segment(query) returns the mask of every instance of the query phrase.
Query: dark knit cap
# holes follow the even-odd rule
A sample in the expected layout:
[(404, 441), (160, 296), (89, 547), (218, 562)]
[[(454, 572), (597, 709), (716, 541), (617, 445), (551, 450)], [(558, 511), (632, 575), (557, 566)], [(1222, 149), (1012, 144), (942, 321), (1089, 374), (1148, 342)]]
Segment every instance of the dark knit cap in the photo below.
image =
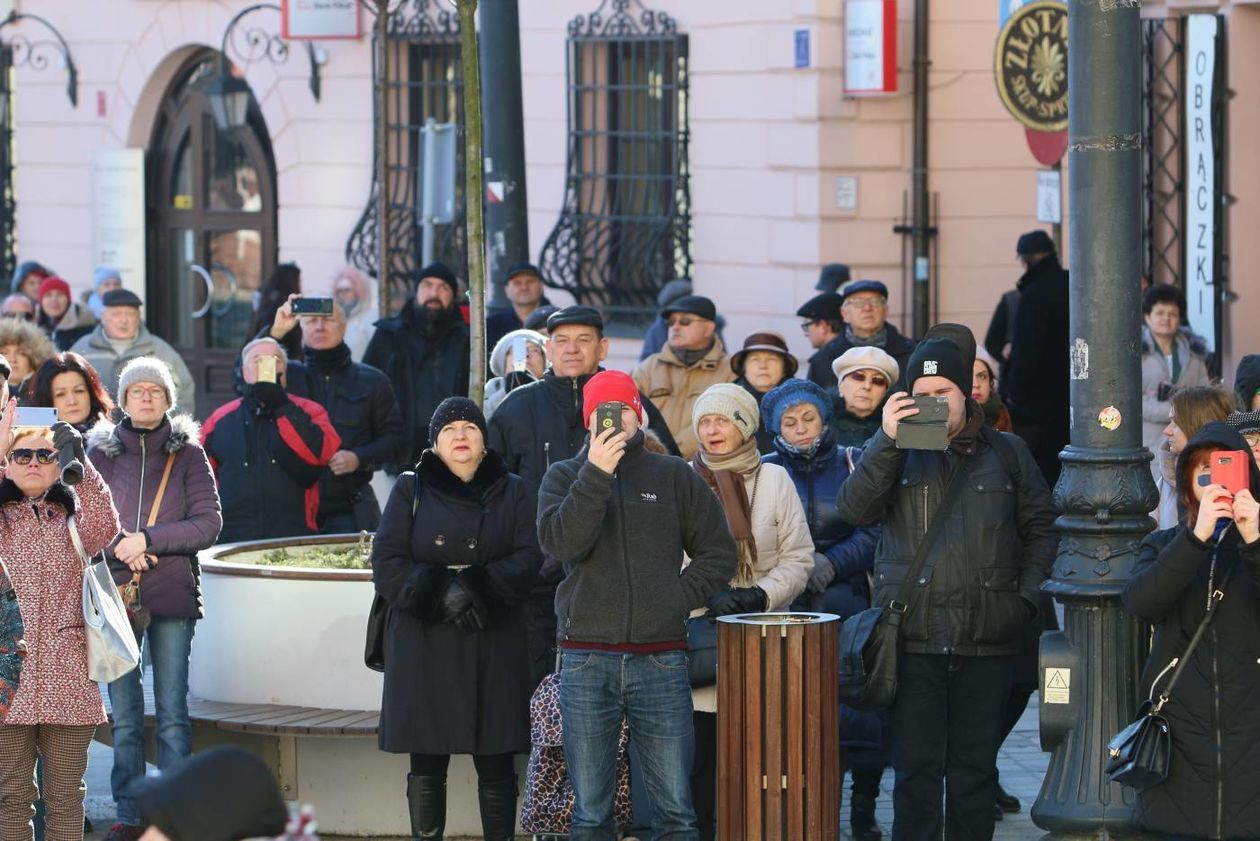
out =
[(964, 325), (953, 323), (939, 323), (929, 328), (923, 337), (927, 339), (940, 338), (953, 342), (959, 349), (962, 355), (964, 365), (968, 371), (973, 371), (977, 348), (977, 343), (974, 335), (970, 329)]
[(1056, 250), (1053, 242), (1047, 232), (1041, 229), (1036, 229), (1020, 236), (1017, 242), (1016, 254), (1022, 256), (1043, 253), (1052, 253)]
[(434, 446), (442, 429), (453, 422), (462, 421), (470, 422), (477, 426), (485, 440), (488, 436), (487, 424), (481, 408), (469, 398), (456, 396), (447, 398), (441, 402), (435, 410), (429, 424), (430, 436), (430, 444)]
[(156, 828), (173, 841), (234, 841), (238, 839), (276, 836), (283, 832), (288, 819), (288, 813), (277, 783), (264, 761), (255, 754), (237, 747), (215, 747), (200, 751), (160, 777), (142, 784), (137, 800), (143, 824)]
[(419, 277), (422, 281), (425, 278), (434, 278), (442, 281), (449, 285), (455, 294), (458, 294), (459, 288), (458, 280), (453, 270), (448, 266), (441, 262), (434, 262), (421, 269)]
[(955, 342), (944, 338), (930, 338), (920, 342), (909, 359), (904, 379), (912, 391), (918, 378), (929, 376), (942, 376), (954, 383), (966, 397), (970, 395), (972, 383), (972, 370), (964, 360), (962, 351)]

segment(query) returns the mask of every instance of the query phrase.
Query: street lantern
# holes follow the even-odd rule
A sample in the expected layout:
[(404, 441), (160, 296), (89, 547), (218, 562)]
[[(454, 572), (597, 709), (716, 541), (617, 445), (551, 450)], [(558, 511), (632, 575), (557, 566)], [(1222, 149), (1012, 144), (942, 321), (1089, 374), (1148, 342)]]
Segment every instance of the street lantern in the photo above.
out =
[(212, 111), (216, 125), (222, 131), (229, 131), (243, 127), (246, 123), (248, 110), (252, 94), (248, 84), (243, 80), (231, 74), (226, 67), (207, 85), (205, 92), (210, 101)]

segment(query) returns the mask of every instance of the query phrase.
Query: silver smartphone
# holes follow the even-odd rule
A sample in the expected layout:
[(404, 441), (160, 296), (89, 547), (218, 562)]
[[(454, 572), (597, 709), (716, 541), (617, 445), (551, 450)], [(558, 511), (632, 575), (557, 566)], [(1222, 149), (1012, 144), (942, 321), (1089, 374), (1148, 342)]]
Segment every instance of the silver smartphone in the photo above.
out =
[(512, 370), (515, 372), (523, 372), (527, 370), (528, 366), (528, 343), (524, 337), (517, 336), (513, 340), (511, 348), (513, 356), (513, 361)]
[(14, 427), (39, 428), (45, 428), (50, 427), (58, 421), (57, 409), (45, 407), (17, 407)]

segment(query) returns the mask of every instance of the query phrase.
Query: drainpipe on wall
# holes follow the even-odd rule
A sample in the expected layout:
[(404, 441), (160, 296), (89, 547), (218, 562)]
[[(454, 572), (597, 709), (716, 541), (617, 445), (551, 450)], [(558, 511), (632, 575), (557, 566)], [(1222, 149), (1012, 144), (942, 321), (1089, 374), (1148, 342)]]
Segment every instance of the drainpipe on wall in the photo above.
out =
[(915, 0), (914, 37), (913, 168), (911, 198), (912, 208), (912, 223), (910, 231), (913, 247), (913, 336), (922, 337), (930, 325), (931, 302), (930, 298), (931, 258), (931, 241), (938, 231), (930, 223), (930, 198), (928, 182), (928, 69), (930, 65), (928, 37), (928, 0)]

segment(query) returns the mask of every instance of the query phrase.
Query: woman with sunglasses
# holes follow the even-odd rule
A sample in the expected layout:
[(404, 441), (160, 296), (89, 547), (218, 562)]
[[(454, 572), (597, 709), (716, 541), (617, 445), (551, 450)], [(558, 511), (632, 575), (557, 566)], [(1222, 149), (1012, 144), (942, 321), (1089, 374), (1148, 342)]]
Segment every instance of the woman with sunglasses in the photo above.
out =
[(883, 406), (891, 386), (899, 378), (900, 368), (895, 358), (875, 346), (861, 346), (850, 349), (833, 361), (832, 368), (839, 382), (839, 399), (831, 420), (831, 426), (836, 432), (838, 445), (860, 447), (880, 428)]
[[(0, 485), (0, 555), (5, 558), (23, 613), (28, 653), (17, 693), (0, 728), (0, 838), (28, 838), (36, 793), (34, 770), (37, 757), (42, 759), (46, 841), (79, 841), (84, 830), (83, 781), (89, 746), (97, 725), (106, 721), (99, 687), (89, 679), (83, 622), (82, 595), (83, 563), (73, 543), (67, 518), (73, 518), (86, 553), (97, 554), (118, 533), (119, 523), (108, 487), (85, 456), (81, 435), (69, 425), (60, 421), (50, 429), (14, 428), (16, 402), (9, 400), (0, 419), (0, 444), (4, 450), (4, 478)], [(69, 450), (85, 466), (82, 481), (74, 489), (62, 483), (57, 450)]]
[[(196, 552), (216, 543), (222, 524), (220, 501), (207, 456), (200, 443), (200, 427), (189, 414), (174, 414), (177, 390), (169, 367), (156, 357), (141, 357), (128, 362), (119, 376), (118, 391), (123, 418), (117, 425), (102, 420), (88, 435), (89, 457), (109, 487), (122, 522), (122, 532), (110, 551), (113, 576), (120, 589), (135, 583), (140, 597), (132, 625), (151, 665), (156, 714), (157, 765), (164, 771), (191, 753), (191, 724), (187, 709), (189, 657), (196, 622), (204, 614)], [(134, 793), (146, 774), (143, 674), (138, 668), (107, 685), (114, 717), (112, 730), (114, 758), (111, 780), (117, 818), (105, 841), (133, 841), (144, 832)]]

